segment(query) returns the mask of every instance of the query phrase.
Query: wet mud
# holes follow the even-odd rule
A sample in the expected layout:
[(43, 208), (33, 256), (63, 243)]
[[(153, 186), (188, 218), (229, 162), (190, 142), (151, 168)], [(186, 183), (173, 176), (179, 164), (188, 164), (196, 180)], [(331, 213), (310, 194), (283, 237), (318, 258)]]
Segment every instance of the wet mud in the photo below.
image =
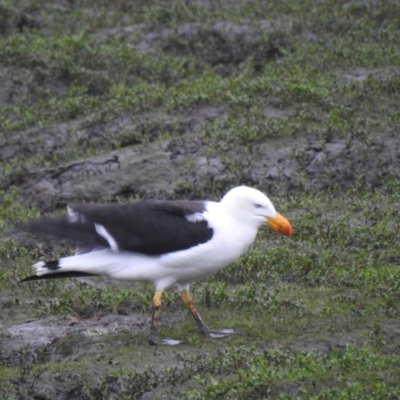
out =
[[(169, 112), (163, 110), (138, 112), (127, 110), (106, 118), (99, 116), (74, 119), (55, 125), (33, 128), (0, 135), (0, 159), (2, 164), (13, 163), (19, 167), (4, 172), (0, 178), (0, 189), (7, 191), (14, 185), (24, 206), (37, 208), (43, 213), (56, 211), (72, 202), (127, 201), (132, 198), (189, 199), (209, 198), (216, 199), (228, 188), (240, 184), (258, 187), (272, 196), (298, 192), (311, 193), (334, 188), (339, 193), (360, 184), (376, 189), (388, 180), (400, 178), (400, 129), (385, 129), (377, 135), (343, 135), (321, 128), (316, 132), (294, 137), (279, 136), (247, 141), (240, 138), (210, 137), (204, 131), (205, 125), (224, 126), (232, 107), (228, 104), (208, 104)], [(178, 397), (182, 387), (197, 387), (191, 378), (197, 372), (192, 369), (186, 378), (178, 374), (187, 366), (172, 347), (149, 347), (146, 340), (149, 315), (140, 311), (122, 315), (106, 310), (85, 317), (66, 314), (56, 317), (36, 316), (34, 303), (41, 300), (28, 290), (26, 296), (32, 303), (14, 299), (12, 292), (2, 296), (0, 364), (20, 371), (9, 380), (19, 391), (21, 398), (44, 399), (100, 399), (106, 393), (116, 399), (135, 390), (132, 398), (152, 399), (162, 389)], [(114, 38), (131, 42), (145, 54), (160, 50), (167, 56), (190, 58), (194, 68), (210, 67), (219, 77), (231, 77), (247, 60), (252, 59), (252, 73), (257, 74), (266, 63), (274, 62), (292, 50), (292, 35), (299, 35), (311, 43), (320, 41), (318, 35), (296, 27), (284, 16), (275, 22), (241, 23), (222, 21), (205, 24), (189, 21), (174, 28), (147, 23), (97, 30), (96, 41), (103, 42)], [(61, 73), (49, 79), (41, 77), (40, 62), (28, 60), (30, 69), (14, 71), (12, 67), (0, 69), (0, 104), (13, 104), (26, 97), (33, 103), (50, 94), (62, 99), (71, 84), (70, 78)], [(25, 30), (47, 29), (49, 15), (32, 6), (16, 8), (6, 16), (0, 16), (0, 35), (8, 35)], [(349, 343), (365, 343), (366, 328), (345, 335), (318, 339), (305, 337), (287, 346), (293, 351), (317, 351), (328, 354), (333, 347), (342, 353)], [(338, 85), (352, 83), (359, 85), (371, 77), (381, 81), (400, 75), (400, 69), (394, 65), (380, 68), (362, 68), (337, 72)], [(122, 368), (143, 372), (149, 364), (156, 372), (168, 367), (177, 369), (170, 381), (160, 375), (160, 383), (135, 376), (130, 386), (111, 372)], [(277, 99), (267, 98), (264, 113), (266, 120), (277, 121), (296, 115), (295, 105), (284, 107)], [(400, 332), (400, 324), (394, 320), (380, 327), (380, 335), (390, 343)], [(182, 322), (186, 313), (164, 310), (161, 328)], [(196, 354), (198, 347), (211, 352), (221, 345), (201, 342), (197, 347), (185, 342), (178, 350)], [(67, 147), (93, 149), (93, 156), (75, 158), (66, 152)], [(100, 93), (107, 90), (105, 75), (119, 72), (104, 70), (92, 87)], [(289, 395), (299, 395), (300, 382), (282, 383), (280, 391)], [(396, 346), (387, 346), (386, 352), (399, 352)], [(60, 364), (55, 370), (47, 366), (48, 362)], [(268, 41), (264, 40), (265, 32), (273, 32)], [(25, 246), (32, 249), (36, 244), (25, 242)], [(268, 343), (270, 347), (278, 347), (279, 343)], [(37, 84), (42, 78), (43, 85), (39, 90)], [(46, 244), (53, 252), (56, 245)], [(204, 2), (208, 7), (213, 8), (212, 2)], [(87, 381), (93, 388), (84, 387)], [(229, 346), (229, 338), (223, 343)]]

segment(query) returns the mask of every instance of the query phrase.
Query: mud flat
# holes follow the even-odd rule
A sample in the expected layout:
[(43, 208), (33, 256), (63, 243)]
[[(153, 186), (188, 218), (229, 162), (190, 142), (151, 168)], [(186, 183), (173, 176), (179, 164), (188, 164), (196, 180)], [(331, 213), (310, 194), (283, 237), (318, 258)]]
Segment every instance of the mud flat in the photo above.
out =
[[(303, 6), (292, 0), (232, 2), (218, 1), (165, 2), (159, 1), (120, 3), (5, 1), (0, 7), (0, 246), (0, 397), (6, 399), (170, 399), (353, 398), (400, 399), (399, 246), (400, 131), (399, 4), (388, 1), (318, 1)], [(65, 244), (46, 239), (40, 240), (11, 230), (20, 222), (37, 215), (60, 212), (69, 202), (127, 202), (140, 198), (218, 199), (228, 188), (242, 183), (265, 191), (295, 227), (293, 239), (278, 238), (263, 229), (251, 251), (219, 274), (193, 286), (194, 300), (211, 327), (233, 327), (239, 334), (218, 342), (200, 337), (175, 292), (165, 294), (160, 336), (184, 341), (176, 347), (146, 345), (152, 287), (102, 279), (85, 279), (19, 284), (19, 280), (30, 273), (32, 262), (56, 257), (71, 251)]]

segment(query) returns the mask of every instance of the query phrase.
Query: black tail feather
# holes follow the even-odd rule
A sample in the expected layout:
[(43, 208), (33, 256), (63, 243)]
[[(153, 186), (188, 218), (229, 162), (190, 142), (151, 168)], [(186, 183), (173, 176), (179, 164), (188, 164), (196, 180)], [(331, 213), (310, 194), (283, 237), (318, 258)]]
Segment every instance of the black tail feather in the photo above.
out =
[(21, 283), (23, 282), (39, 280), (52, 279), (70, 278), (79, 277), (92, 276), (97, 276), (99, 275), (84, 272), (76, 271), (70, 271), (66, 272), (59, 272), (50, 274), (46, 274), (39, 276), (35, 275), (31, 276), (25, 278), (20, 281)]
[(74, 243), (80, 243), (96, 245), (100, 244), (107, 247), (107, 241), (96, 233), (95, 227), (93, 223), (79, 221), (79, 222), (74, 223), (69, 220), (68, 216), (63, 216), (61, 217), (45, 218), (32, 220), (20, 225), (19, 229), (27, 231), (36, 235), (45, 235), (71, 241)]

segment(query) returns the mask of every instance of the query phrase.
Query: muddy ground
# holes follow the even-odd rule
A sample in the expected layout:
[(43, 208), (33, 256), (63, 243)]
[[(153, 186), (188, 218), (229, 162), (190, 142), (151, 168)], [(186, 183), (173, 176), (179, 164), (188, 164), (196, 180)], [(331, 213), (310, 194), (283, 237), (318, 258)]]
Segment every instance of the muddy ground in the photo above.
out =
[[(285, 214), (301, 226), (303, 214), (312, 213), (311, 200), (322, 196), (327, 202), (319, 206), (319, 214), (340, 215), (348, 205), (339, 201), (344, 192), (359, 189), (367, 199), (400, 179), (399, 68), (395, 63), (398, 32), (389, 31), (400, 15), (397, 3), (373, 1), (316, 2), (313, 9), (294, 9), (293, 2), (246, 2), (248, 9), (240, 2), (134, 2), (129, 6), (117, 1), (115, 5), (86, 2), (46, 2), (26, 1), (0, 4), (0, 37), (4, 54), (0, 67), (0, 105), (2, 109), (0, 143), (3, 237), (12, 237), (12, 244), (3, 239), (1, 299), (1, 376), (4, 398), (58, 399), (95, 398), (188, 398), (183, 390), (196, 390), (202, 385), (192, 377), (213, 370), (190, 358), (241, 345), (255, 346), (258, 352), (283, 346), (294, 352), (316, 350), (327, 355), (333, 348), (344, 354), (347, 345), (364, 343), (378, 323), (384, 353), (399, 354), (398, 339), (400, 328), (396, 313), (382, 319), (332, 315), (329, 320), (313, 321), (312, 313), (303, 318), (291, 309), (292, 317), (305, 322), (299, 333), (288, 325), (268, 341), (240, 325), (225, 308), (226, 322), (238, 324), (241, 336), (216, 343), (199, 338), (176, 298), (168, 298), (162, 321), (165, 336), (183, 337), (182, 345), (150, 347), (145, 344), (152, 288), (137, 289), (142, 297), (130, 298), (126, 291), (136, 291), (130, 284), (91, 279), (21, 286), (17, 280), (29, 273), (31, 262), (70, 251), (64, 245), (23, 236), (4, 228), (33, 215), (58, 212), (69, 203), (86, 202), (126, 201), (138, 198), (218, 198), (229, 188), (241, 184), (257, 187), (284, 204)], [(371, 56), (351, 58), (370, 42), (361, 40), (363, 22), (372, 43), (380, 30), (387, 29), (381, 61)], [(284, 63), (293, 58), (312, 65), (318, 46), (326, 46), (326, 59), (315, 66), (316, 79)], [(112, 43), (122, 43), (138, 54), (135, 66), (112, 60)], [(301, 380), (285, 381), (275, 385), (269, 395), (303, 396)], [(208, 306), (207, 283), (197, 289), (199, 302), (213, 322), (221, 322), (218, 310)], [(267, 88), (260, 82), (276, 64), (276, 78)], [(271, 315), (278, 317), (288, 306), (281, 302), (278, 310), (271, 308)], [(313, 246), (299, 227), (305, 250)], [(281, 284), (297, 285), (287, 274), (281, 280)], [(222, 88), (208, 91), (207, 79)], [(305, 251), (298, 247), (288, 244), (297, 255)], [(347, 42), (338, 50), (341, 34)], [(223, 398), (209, 391), (206, 398)], [(261, 391), (248, 398), (264, 398)], [(142, 92), (136, 88), (143, 84), (150, 85)], [(316, 280), (311, 290), (325, 283)], [(199, 84), (198, 93), (187, 88)], [(257, 249), (268, 247), (261, 239)], [(42, 47), (39, 38), (52, 44)], [(279, 245), (267, 236), (267, 244)], [(247, 90), (246, 79), (255, 83)], [(360, 295), (346, 292), (347, 299)], [(267, 280), (270, 291), (276, 282)], [(361, 45), (354, 50), (352, 39)], [(179, 87), (187, 97), (180, 99)], [(249, 310), (250, 320), (258, 316)], [(111, 293), (109, 303), (103, 293)], [(320, 331), (329, 324), (331, 331)], [(196, 83), (204, 75), (204, 82)]]

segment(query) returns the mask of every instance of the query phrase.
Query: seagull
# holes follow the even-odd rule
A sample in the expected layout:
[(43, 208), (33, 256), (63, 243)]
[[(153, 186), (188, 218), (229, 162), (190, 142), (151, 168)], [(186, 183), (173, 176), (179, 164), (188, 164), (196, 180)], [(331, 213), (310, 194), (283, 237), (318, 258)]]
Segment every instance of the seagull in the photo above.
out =
[(112, 278), (150, 283), (154, 285), (155, 292), (152, 302), (152, 315), (148, 340), (149, 344), (155, 345), (159, 343), (157, 327), (159, 321), (162, 295), (167, 288), (174, 286), (181, 291), (182, 301), (196, 322), (200, 333), (207, 337), (216, 338), (227, 336), (232, 330), (217, 331), (209, 329), (194, 306), (189, 291), (191, 283), (216, 273), (231, 263), (245, 252), (254, 241), (258, 230), (262, 225), (267, 224), (278, 234), (292, 236), (292, 228), (288, 220), (277, 212), (268, 197), (258, 190), (244, 186), (232, 188), (219, 202), (209, 201), (162, 200), (146, 200), (123, 204), (81, 204), (67, 207), (68, 214), (62, 216), (32, 220), (26, 223), (24, 228), (32, 233), (50, 235), (75, 242), (77, 246), (75, 254), (55, 260), (45, 262), (41, 261), (34, 264), (35, 275), (24, 278), (22, 282), (46, 279), (92, 276), (107, 276)]

